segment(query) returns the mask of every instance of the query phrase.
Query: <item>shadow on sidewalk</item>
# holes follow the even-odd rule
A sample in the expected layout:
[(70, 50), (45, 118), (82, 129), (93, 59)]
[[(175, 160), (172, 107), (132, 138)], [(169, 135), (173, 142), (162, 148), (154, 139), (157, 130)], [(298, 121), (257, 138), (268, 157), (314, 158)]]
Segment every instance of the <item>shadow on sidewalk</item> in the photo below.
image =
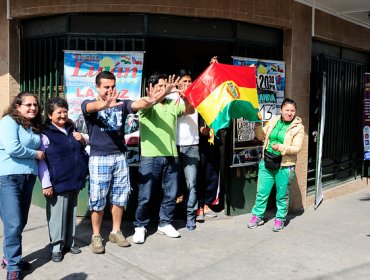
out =
[(86, 273), (82, 272), (78, 273), (74, 273), (66, 276), (60, 279), (63, 280), (73, 280), (71, 279), (78, 280), (83, 280), (87, 279), (88, 275)]
[(38, 268), (46, 264), (50, 261), (50, 250), (48, 245), (45, 246), (45, 247), (38, 250), (22, 258), (26, 261), (32, 263), (31, 268), (30, 270), (26, 271), (24, 271), (24, 274), (27, 275), (31, 274)]
[[(304, 213), (304, 209), (298, 209), (300, 210), (290, 211), (289, 211), (286, 217), (286, 219), (284, 223), (284, 227), (286, 227), (289, 225), (290, 221), (299, 216), (303, 215)], [(265, 212), (265, 216), (264, 220), (266, 224), (268, 222), (271, 220), (274, 222), (276, 212), (276, 208), (272, 208), (274, 209), (270, 209)]]
[(370, 194), (367, 194), (367, 195), (360, 198), (359, 200), (362, 201), (366, 201), (364, 202), (369, 201), (370, 201)]
[[(76, 237), (75, 235), (76, 244), (80, 247), (87, 247), (90, 245), (92, 233), (91, 219), (89, 217), (80, 218), (80, 221), (76, 227)], [(109, 234), (111, 230), (112, 226), (112, 221), (111, 217), (104, 217), (101, 228), (101, 235), (103, 239), (103, 244), (106, 245), (108, 241)], [(135, 226), (133, 225), (133, 221), (129, 220), (122, 220), (121, 227), (122, 232), (125, 237), (128, 238), (133, 236), (135, 231)], [(151, 235), (156, 234), (157, 231), (158, 221), (151, 221), (147, 228), (146, 238), (150, 237)], [(171, 223), (177, 230), (185, 227), (185, 221), (181, 220), (175, 220)]]

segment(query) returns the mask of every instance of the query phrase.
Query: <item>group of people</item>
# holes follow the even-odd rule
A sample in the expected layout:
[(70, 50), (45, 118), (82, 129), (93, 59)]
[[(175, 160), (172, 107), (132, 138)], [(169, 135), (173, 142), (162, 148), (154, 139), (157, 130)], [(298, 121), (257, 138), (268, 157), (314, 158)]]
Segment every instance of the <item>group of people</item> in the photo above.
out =
[[(68, 104), (63, 98), (55, 97), (47, 101), (45, 111), (46, 122), (43, 122), (37, 95), (27, 92), (18, 94), (0, 121), (0, 216), (4, 225), (3, 264), (7, 269), (7, 279), (20, 279), (20, 271), (29, 267), (29, 263), (22, 260), (22, 232), (26, 224), (35, 180), (39, 176), (46, 202), (46, 210), (50, 241), (51, 259), (55, 262), (61, 262), (65, 253), (79, 254), (81, 250), (75, 243), (76, 212), (78, 192), (85, 186), (87, 174), (89, 179), (89, 208), (91, 212), (92, 234), (90, 247), (93, 253), (105, 253), (105, 247), (100, 232), (105, 207), (109, 196), (112, 225), (109, 241), (121, 247), (131, 246), (121, 231), (121, 221), (131, 192), (130, 175), (125, 156), (124, 125), (127, 114), (139, 113), (141, 154), (138, 174), (138, 202), (135, 215), (133, 242), (140, 245), (145, 242), (147, 228), (150, 221), (153, 197), (161, 186), (162, 192), (159, 212), (158, 233), (174, 238), (180, 237), (180, 233), (171, 224), (174, 216), (178, 194), (179, 177), (182, 172), (186, 183), (183, 203), (186, 209), (186, 229), (195, 230), (197, 221), (203, 221), (205, 215), (216, 216), (209, 206), (215, 203), (219, 181), (219, 150), (217, 144), (213, 146), (208, 143), (209, 129), (186, 98), (183, 91), (192, 83), (191, 73), (182, 69), (177, 77), (154, 73), (148, 80), (147, 95), (135, 101), (118, 99), (118, 94), (115, 90), (116, 78), (111, 72), (103, 71), (96, 76), (96, 88), (98, 92), (96, 99), (84, 101), (81, 106), (88, 132), (88, 138), (76, 131), (75, 125), (68, 119)], [(282, 105), (282, 113), (255, 135), (261, 138), (265, 135), (264, 150), (280, 159), (278, 167), (272, 170), (262, 160), (259, 165), (259, 177), (256, 204), (252, 211), (253, 217), (248, 227), (253, 228), (263, 224), (263, 216), (269, 194), (274, 183), (277, 187), (277, 213), (274, 230), (282, 230), (288, 207), (289, 195), (289, 184), (292, 178), (297, 154), (301, 147), (304, 133), (301, 119), (296, 116), (296, 102), (287, 98)], [(90, 156), (86, 154), (85, 148), (87, 141), (90, 146)], [(202, 176), (197, 176), (198, 169), (202, 171)], [(114, 123), (106, 118), (114, 118)]]

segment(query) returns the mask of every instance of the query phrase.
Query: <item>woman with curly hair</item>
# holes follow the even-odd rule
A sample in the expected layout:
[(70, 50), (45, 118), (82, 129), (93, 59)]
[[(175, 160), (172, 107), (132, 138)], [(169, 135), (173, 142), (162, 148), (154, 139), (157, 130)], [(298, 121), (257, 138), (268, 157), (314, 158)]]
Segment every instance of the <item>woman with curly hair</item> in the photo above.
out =
[(3, 117), (0, 122), (0, 216), (4, 226), (4, 239), (3, 248), (4, 256), (3, 263), (7, 268), (7, 279), (21, 279), (20, 272), (28, 263), (22, 261), (22, 232), (26, 224), (31, 201), (32, 193), (38, 171), (37, 160), (44, 159), (44, 152), (39, 150), (41, 142), (40, 135), (42, 121), (41, 112), (37, 98), (33, 93), (28, 92), (24, 92), (17, 95), (9, 107), (5, 112)]

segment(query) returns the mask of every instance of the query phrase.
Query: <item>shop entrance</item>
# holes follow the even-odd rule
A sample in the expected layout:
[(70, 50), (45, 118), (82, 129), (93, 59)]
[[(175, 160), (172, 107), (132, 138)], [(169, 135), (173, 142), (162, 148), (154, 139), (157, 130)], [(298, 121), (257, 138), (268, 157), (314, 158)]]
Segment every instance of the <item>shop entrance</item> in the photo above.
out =
[[(83, 14), (79, 15), (69, 15), (32, 19), (22, 21), (22, 25), (20, 81), (22, 91), (32, 91), (38, 94), (41, 102), (45, 104), (48, 98), (59, 95), (63, 97), (63, 78), (64, 56), (63, 50), (112, 51), (120, 52), (131, 51), (145, 51), (143, 74), (143, 90), (146, 80), (153, 72), (158, 71), (170, 74), (176, 74), (179, 69), (189, 69), (193, 75), (193, 79), (199, 76), (208, 65), (211, 57), (217, 55), (221, 63), (231, 64), (232, 56), (250, 57), (273, 60), (282, 60), (283, 48), (283, 34), (282, 30), (233, 21), (143, 14), (118, 14), (110, 15)], [(86, 215), (87, 187), (80, 195), (79, 199), (84, 201), (79, 204), (78, 215)], [(36, 187), (33, 203), (43, 206), (44, 198), (40, 192), (41, 188)], [(227, 156), (229, 152), (227, 144), (224, 148), (225, 159), (222, 163), (225, 175), (229, 172)], [(247, 211), (245, 206), (248, 201), (239, 201), (233, 204), (241, 213)], [(249, 187), (241, 181), (240, 186), (240, 192)], [(100, 23), (109, 21), (107, 25)], [(234, 175), (230, 174), (231, 181)]]
[(231, 63), (231, 57), (233, 53), (233, 44), (228, 42), (218, 42), (194, 40), (153, 38), (146, 40), (145, 63), (145, 73), (148, 78), (153, 72), (157, 71), (169, 74), (176, 74), (179, 69), (186, 69), (191, 71), (194, 80), (206, 69), (212, 56), (217, 55), (219, 58), (219, 62), (228, 64)]
[[(326, 98), (325, 131), (322, 145), (323, 149), (322, 156), (322, 184), (324, 188), (329, 188), (350, 180), (356, 179), (357, 176), (361, 174), (361, 165), (363, 157), (362, 134), (362, 121), (363, 81), (364, 73), (369, 71), (369, 66), (370, 58), (368, 54), (362, 53), (316, 41), (314, 41), (313, 46), (311, 79), (310, 108), (309, 143), (309, 160), (308, 164), (307, 189), (308, 192), (314, 192), (315, 188), (315, 179), (317, 159), (316, 156), (317, 146), (316, 135), (321, 118), (322, 84), (322, 76), (324, 71), (326, 74)], [(352, 108), (359, 108), (355, 110)]]

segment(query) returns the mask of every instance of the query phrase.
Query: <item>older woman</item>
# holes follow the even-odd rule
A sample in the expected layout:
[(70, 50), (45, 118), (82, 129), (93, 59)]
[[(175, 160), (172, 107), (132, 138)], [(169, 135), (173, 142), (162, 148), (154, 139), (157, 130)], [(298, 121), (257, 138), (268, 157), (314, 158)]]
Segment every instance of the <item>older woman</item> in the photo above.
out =
[(21, 279), (20, 272), (22, 268), (26, 263), (23, 263), (21, 258), (22, 252), (22, 232), (27, 222), (33, 189), (38, 171), (36, 160), (44, 158), (44, 153), (39, 149), (41, 141), (40, 137), (41, 123), (41, 114), (38, 101), (36, 95), (28, 92), (24, 92), (17, 95), (7, 110), (0, 122), (0, 216), (4, 225), (4, 240), (3, 249), (4, 253), (3, 266), (7, 266), (7, 279)]
[(274, 118), (262, 129), (265, 135), (265, 139), (263, 147), (263, 159), (259, 164), (258, 180), (256, 200), (255, 204), (252, 210), (253, 217), (247, 227), (253, 229), (265, 223), (263, 219), (269, 195), (274, 184), (276, 184), (276, 205), (277, 209), (273, 231), (278, 232), (284, 228), (284, 222), (288, 211), (289, 201), (289, 187), (292, 179), (295, 173), (295, 167), (297, 155), (301, 148), (304, 136), (304, 127), (300, 118), (296, 114), (297, 104), (291, 99), (287, 98), (282, 102), (281, 115)]
[(39, 175), (45, 197), (47, 202), (46, 209), (50, 240), (51, 254), (51, 260), (55, 262), (62, 261), (64, 252), (69, 252), (73, 254), (77, 254), (81, 252), (80, 248), (74, 243), (76, 219), (77, 199), (79, 190), (85, 186), (85, 181), (87, 173), (87, 165), (84, 147), (85, 142), (80, 133), (76, 132), (74, 126), (68, 119), (68, 105), (66, 101), (59, 97), (55, 97), (48, 100), (45, 110), (48, 118), (42, 133), (42, 142), (41, 149), (45, 151), (45, 160), (39, 162)]

